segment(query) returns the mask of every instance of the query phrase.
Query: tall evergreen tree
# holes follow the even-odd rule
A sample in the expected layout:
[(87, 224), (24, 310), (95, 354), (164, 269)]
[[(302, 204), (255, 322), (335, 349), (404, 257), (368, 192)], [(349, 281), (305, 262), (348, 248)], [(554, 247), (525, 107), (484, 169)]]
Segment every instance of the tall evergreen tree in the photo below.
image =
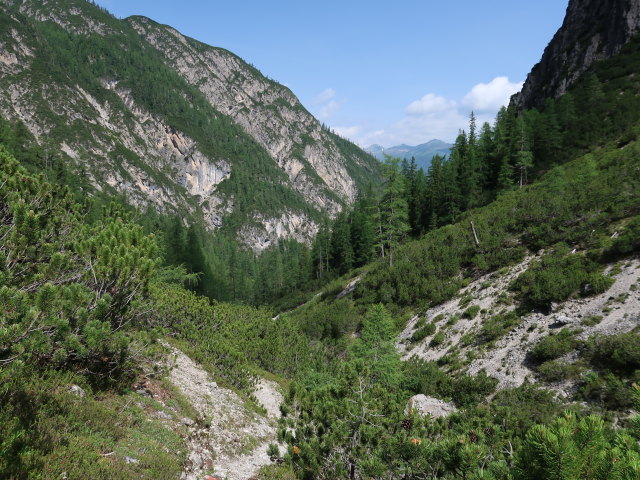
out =
[(353, 266), (354, 256), (351, 241), (351, 234), (349, 220), (347, 213), (343, 210), (335, 219), (331, 235), (331, 252), (330, 250), (331, 265), (339, 274), (343, 274), (350, 270)]
[(409, 230), (408, 217), (408, 207), (405, 194), (404, 183), (399, 166), (399, 159), (396, 158), (386, 157), (384, 167), (384, 186), (379, 208), (379, 239), (378, 239), (382, 254), (387, 256), (390, 266), (393, 266), (393, 252), (397, 245)]

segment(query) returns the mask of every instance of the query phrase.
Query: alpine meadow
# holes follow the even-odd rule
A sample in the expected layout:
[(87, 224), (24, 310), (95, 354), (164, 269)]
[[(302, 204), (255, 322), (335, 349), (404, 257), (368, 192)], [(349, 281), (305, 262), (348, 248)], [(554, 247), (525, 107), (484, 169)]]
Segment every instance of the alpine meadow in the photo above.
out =
[[(469, 110), (451, 143), (426, 137), (421, 145), (360, 148), (345, 129), (330, 126), (330, 110), (350, 106), (332, 88), (305, 104), (322, 111), (316, 119), (292, 91), (227, 49), (210, 46), (142, 15), (117, 18), (100, 4), (86, 0), (0, 0), (0, 479), (375, 480), (640, 480), (640, 0), (569, 0), (564, 21), (519, 89), (486, 123), (486, 112)], [(426, 96), (441, 115), (466, 103)], [(383, 152), (420, 152), (419, 159), (389, 156)]]

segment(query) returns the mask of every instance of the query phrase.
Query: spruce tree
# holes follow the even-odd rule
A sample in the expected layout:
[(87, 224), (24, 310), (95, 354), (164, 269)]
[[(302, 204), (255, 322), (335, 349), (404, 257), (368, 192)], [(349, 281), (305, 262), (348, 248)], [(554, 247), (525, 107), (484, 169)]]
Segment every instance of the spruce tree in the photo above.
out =
[(389, 262), (389, 266), (393, 266), (393, 253), (395, 248), (409, 230), (408, 217), (408, 207), (406, 198), (404, 181), (401, 174), (399, 166), (400, 159), (396, 158), (386, 157), (384, 165), (384, 184), (382, 196), (379, 207), (379, 244), (384, 257), (385, 251)]

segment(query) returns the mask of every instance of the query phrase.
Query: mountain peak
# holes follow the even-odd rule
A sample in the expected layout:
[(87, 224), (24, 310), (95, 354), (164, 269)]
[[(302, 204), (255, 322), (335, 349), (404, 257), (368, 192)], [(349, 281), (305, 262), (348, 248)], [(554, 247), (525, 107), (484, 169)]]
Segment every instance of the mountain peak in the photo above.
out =
[(535, 65), (529, 74), (520, 93), (513, 95), (511, 102), (520, 110), (542, 106), (547, 98), (556, 98), (561, 95), (596, 61), (609, 58), (619, 53), (621, 49), (640, 29), (640, 0), (570, 0), (564, 22), (544, 51), (543, 55), (539, 63)]
[[(0, 13), (11, 26), (13, 34), (0, 39), (0, 51), (13, 52), (8, 64), (0, 59), (0, 81), (4, 91), (15, 93), (0, 97), (0, 116), (22, 121), (40, 142), (46, 142), (97, 190), (125, 195), (132, 205), (178, 215), (212, 230), (224, 227), (253, 249), (261, 250), (283, 238), (310, 241), (324, 218), (333, 216), (356, 199), (359, 187), (378, 177), (379, 164), (360, 149), (323, 128), (289, 89), (267, 78), (248, 63), (225, 49), (209, 46), (141, 15), (121, 20), (86, 0), (0, 0)], [(30, 114), (35, 103), (40, 115)]]
[(449, 155), (452, 145), (437, 139), (433, 139), (425, 143), (414, 146), (403, 144), (385, 148), (375, 144), (368, 147), (364, 150), (380, 160), (384, 160), (385, 155), (409, 159), (414, 157), (418, 166), (426, 171), (430, 166), (432, 158), (436, 155)]

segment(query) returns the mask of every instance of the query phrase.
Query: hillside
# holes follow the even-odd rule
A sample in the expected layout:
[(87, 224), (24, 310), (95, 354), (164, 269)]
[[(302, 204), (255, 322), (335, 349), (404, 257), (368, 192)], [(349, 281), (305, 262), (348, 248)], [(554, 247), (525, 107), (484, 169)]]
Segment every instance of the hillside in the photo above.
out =
[[(0, 41), (15, 47), (1, 56), (14, 96), (4, 103), (44, 130), (0, 118), (0, 478), (267, 480), (638, 480), (640, 471), (640, 36), (633, 36), (611, 56), (594, 61), (556, 98), (546, 98), (537, 109), (502, 108), (493, 124), (461, 131), (446, 158), (435, 158), (427, 172), (393, 157), (380, 164), (380, 188), (362, 188), (350, 206), (333, 215), (305, 201), (309, 190), (346, 204), (321, 173), (307, 192), (291, 182), (289, 152), (310, 172), (295, 146), (298, 129), (313, 128), (287, 92), (226, 51), (210, 48), (141, 16), (119, 21), (86, 2), (64, 11), (62, 0), (16, 2), (2, 22), (11, 29)], [(186, 227), (181, 217), (151, 208), (141, 214), (113, 189), (98, 191), (98, 176), (125, 175), (133, 164), (151, 177), (171, 179), (170, 163), (147, 166), (130, 155), (111, 156), (82, 175), (66, 169), (68, 158), (49, 154), (44, 129), (50, 123), (72, 151), (89, 146), (77, 162), (131, 134), (131, 152), (156, 152), (138, 129), (175, 125), (168, 142), (179, 151), (193, 134), (190, 158), (224, 158), (229, 170), (212, 195), (235, 194), (215, 236), (197, 221)], [(310, 247), (291, 240), (269, 241), (267, 224), (284, 234), (286, 229), (251, 215), (286, 204), (319, 223)], [(261, 256), (240, 248), (226, 234), (260, 239)], [(297, 117), (286, 131), (294, 140), (271, 142), (280, 117)], [(582, 25), (573, 0), (558, 39)], [(66, 126), (68, 98), (88, 107), (71, 127)], [(320, 129), (338, 150), (315, 148), (360, 155), (351, 144)], [(236, 174), (255, 198), (243, 200), (232, 186)], [(620, 9), (611, 8), (602, 22), (615, 22)], [(248, 158), (256, 161), (243, 171), (234, 160)], [(222, 86), (231, 81), (237, 88), (231, 98)], [(149, 77), (168, 89), (147, 89)], [(207, 142), (211, 132), (228, 143)], [(276, 174), (282, 190), (270, 189)], [(231, 107), (225, 116), (213, 104)], [(107, 75), (126, 71), (122, 80)], [(231, 70), (244, 73), (230, 81)], [(109, 90), (102, 80), (118, 82)], [(270, 114), (261, 108), (273, 100)], [(33, 55), (46, 48), (47, 57)]]
[(0, 85), (5, 94), (0, 97), (0, 113), (6, 120), (21, 120), (45, 150), (46, 163), (63, 162), (88, 183), (84, 187), (124, 196), (133, 205), (144, 209), (148, 204), (163, 212), (183, 215), (214, 230), (224, 226), (257, 252), (286, 237), (306, 242), (315, 235), (323, 218), (333, 215), (354, 201), (359, 188), (378, 178), (377, 162), (353, 145), (322, 128), (288, 89), (270, 80), (232, 53), (186, 38), (173, 29), (139, 16), (120, 21), (85, 0), (1, 1), (1, 36)]

